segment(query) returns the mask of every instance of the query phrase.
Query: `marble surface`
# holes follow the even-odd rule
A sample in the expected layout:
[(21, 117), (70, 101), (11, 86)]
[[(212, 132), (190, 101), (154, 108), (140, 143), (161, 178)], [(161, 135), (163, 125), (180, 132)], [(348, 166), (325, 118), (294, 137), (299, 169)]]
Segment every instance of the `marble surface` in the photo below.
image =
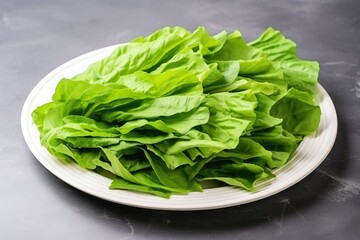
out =
[[(350, 0), (245, 1), (115, 1), (84, 1), (1, 0), (0, 5), (0, 219), (0, 239), (221, 239), (359, 239), (360, 233), (360, 45), (360, 1)], [(21, 108), (28, 94), (43, 76), (59, 65), (74, 57), (95, 49), (122, 42), (126, 42), (139, 35), (144, 35), (167, 25), (179, 25), (192, 29), (204, 24), (211, 33), (227, 30), (241, 29), (246, 39), (252, 40), (268, 26), (279, 29), (298, 43), (299, 55), (304, 58), (318, 60), (321, 65), (320, 82), (332, 98), (337, 109), (339, 124), (338, 137), (333, 149), (320, 167), (298, 184), (276, 195), (254, 203), (224, 209), (196, 212), (174, 212), (145, 210), (114, 204), (85, 194), (67, 185), (47, 171), (33, 156), (24, 142), (20, 126)]]

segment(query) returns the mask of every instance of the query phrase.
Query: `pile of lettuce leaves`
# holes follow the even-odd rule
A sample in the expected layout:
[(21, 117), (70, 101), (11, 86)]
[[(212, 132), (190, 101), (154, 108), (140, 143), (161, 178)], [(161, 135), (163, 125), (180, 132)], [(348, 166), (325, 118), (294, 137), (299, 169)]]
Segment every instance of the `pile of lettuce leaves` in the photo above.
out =
[(41, 144), (53, 155), (60, 160), (76, 162), (80, 167), (89, 169), (112, 179), (109, 189), (122, 189), (152, 194), (167, 198), (174, 194), (183, 194), (203, 190), (204, 183), (211, 181), (251, 191), (256, 191), (254, 186), (257, 182), (275, 177), (271, 170), (283, 166), (290, 160), (301, 141), (318, 128), (321, 111), (314, 101), (316, 95), (319, 66), (317, 62), (302, 60), (296, 55), (296, 44), (278, 31), (268, 27), (256, 40), (247, 43), (238, 30), (230, 34), (224, 31), (212, 36), (203, 26), (192, 32), (180, 27), (165, 27), (145, 37), (139, 37), (126, 44), (120, 45), (107, 57), (91, 65), (83, 72), (70, 79), (63, 78), (58, 84), (51, 101), (33, 110), (32, 117), (40, 133)]

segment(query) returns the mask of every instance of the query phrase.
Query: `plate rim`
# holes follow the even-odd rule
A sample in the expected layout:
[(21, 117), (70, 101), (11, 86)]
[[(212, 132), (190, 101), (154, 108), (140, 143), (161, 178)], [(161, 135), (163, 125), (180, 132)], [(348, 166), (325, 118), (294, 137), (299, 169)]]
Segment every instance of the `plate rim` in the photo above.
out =
[[(31, 114), (33, 109), (32, 102), (38, 97), (37, 93), (41, 92), (41, 89), (52, 80), (60, 73), (66, 69), (88, 58), (96, 58), (98, 54), (111, 53), (117, 47), (124, 44), (117, 44), (89, 52), (69, 60), (54, 69), (42, 78), (29, 93), (23, 105), (21, 113), (21, 127), (23, 136), (27, 145), (34, 156), (44, 167), (58, 178), (69, 185), (79, 190), (95, 197), (119, 204), (140, 208), (158, 210), (186, 211), (205, 210), (224, 208), (239, 205), (245, 204), (263, 199), (274, 195), (296, 184), (302, 180), (315, 170), (326, 158), (332, 149), (336, 139), (338, 130), (338, 120), (336, 110), (333, 102), (326, 90), (318, 82), (317, 86), (318, 90), (318, 96), (322, 97), (318, 103), (322, 112), (321, 118), (323, 118), (323, 110), (320, 105), (321, 101), (326, 101), (328, 109), (333, 117), (327, 127), (331, 126), (331, 130), (330, 138), (327, 144), (323, 149), (321, 159), (318, 159), (308, 170), (297, 176), (294, 180), (271, 191), (271, 186), (255, 193), (247, 192), (248, 198), (241, 200), (237, 199), (220, 201), (218, 200), (210, 203), (204, 204), (199, 203), (190, 205), (175, 204), (174, 199), (189, 198), (205, 192), (214, 191), (214, 189), (207, 189), (200, 193), (196, 192), (181, 196), (175, 195), (169, 199), (165, 199), (166, 204), (162, 198), (156, 196), (124, 190), (107, 190), (109, 194), (104, 195), (91, 189), (84, 188), (83, 183), (68, 178), (50, 164), (50, 161), (60, 161), (54, 158), (48, 159), (49, 156), (44, 156), (45, 152), (49, 154), (45, 148), (41, 146), (39, 150), (40, 139), (32, 139), (31, 132), (35, 127), (32, 121)], [(152, 199), (156, 201), (143, 203), (140, 201), (132, 201), (116, 198), (116, 192), (131, 196), (138, 195), (139, 198)], [(99, 179), (103, 177), (89, 170), (82, 169), (75, 164), (71, 164), (78, 170), (83, 172), (87, 176), (93, 174), (98, 175)], [(225, 186), (216, 189), (226, 189), (231, 191), (236, 188)], [(289, 165), (289, 163), (280, 169), (281, 169)], [(237, 188), (236, 191), (242, 191)], [(305, 137), (304, 140), (309, 137)]]

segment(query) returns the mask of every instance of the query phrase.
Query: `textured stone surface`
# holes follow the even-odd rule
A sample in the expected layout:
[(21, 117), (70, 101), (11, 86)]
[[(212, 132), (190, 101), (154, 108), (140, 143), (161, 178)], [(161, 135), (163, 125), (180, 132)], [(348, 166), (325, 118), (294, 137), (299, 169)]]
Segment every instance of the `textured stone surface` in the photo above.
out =
[[(360, 231), (360, 88), (360, 2), (351, 0), (243, 1), (114, 1), (84, 1), (1, 0), (0, 5), (0, 100), (0, 239), (221, 239), (359, 239)], [(27, 147), (21, 134), (20, 121), (21, 108), (28, 94), (41, 78), (57, 66), (79, 55), (95, 49), (122, 42), (126, 42), (139, 35), (145, 35), (166, 25), (180, 25), (193, 30), (199, 25), (204, 25), (213, 34), (225, 29), (229, 31), (240, 29), (247, 40), (252, 40), (268, 26), (280, 29), (283, 33), (297, 42), (300, 56), (304, 58), (318, 60), (321, 65), (320, 81), (333, 100), (338, 112), (339, 124), (338, 138), (333, 149), (322, 165), (305, 179), (289, 189), (269, 198), (254, 203), (219, 210), (196, 212), (172, 212), (143, 210), (106, 202), (83, 193), (67, 185), (47, 171), (33, 156)]]

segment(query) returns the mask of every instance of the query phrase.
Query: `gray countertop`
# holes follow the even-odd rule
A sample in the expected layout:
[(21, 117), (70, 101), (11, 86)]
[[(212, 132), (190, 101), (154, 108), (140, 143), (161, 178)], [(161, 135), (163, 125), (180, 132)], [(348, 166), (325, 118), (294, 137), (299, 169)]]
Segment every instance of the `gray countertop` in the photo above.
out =
[[(110, 1), (84, 1), (1, 0), (0, 5), (0, 84), (0, 239), (221, 239), (359, 239), (360, 233), (360, 28), (360, 1), (353, 0), (241, 1)], [(58, 179), (37, 161), (25, 144), (20, 127), (21, 108), (31, 89), (49, 72), (61, 64), (81, 54), (106, 46), (128, 41), (139, 35), (144, 35), (167, 25), (180, 25), (192, 30), (202, 24), (212, 33), (227, 30), (240, 29), (246, 38), (251, 40), (269, 26), (279, 29), (287, 36), (297, 42), (299, 55), (304, 58), (317, 60), (321, 63), (320, 82), (330, 95), (337, 109), (339, 126), (338, 136), (333, 149), (323, 163), (305, 179), (292, 187), (271, 197), (249, 204), (222, 209), (196, 212), (177, 212), (146, 210), (115, 204), (93, 197), (75, 189)]]

